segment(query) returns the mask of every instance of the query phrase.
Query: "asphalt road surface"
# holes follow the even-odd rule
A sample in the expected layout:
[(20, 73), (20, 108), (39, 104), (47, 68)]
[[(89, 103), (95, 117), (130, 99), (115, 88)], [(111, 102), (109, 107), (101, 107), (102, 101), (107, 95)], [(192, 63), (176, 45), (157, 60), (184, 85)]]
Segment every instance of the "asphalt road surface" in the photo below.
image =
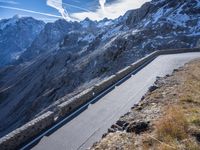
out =
[(35, 150), (69, 150), (86, 149), (91, 146), (94, 142), (98, 141), (111, 125), (115, 123), (119, 118), (130, 110), (132, 106), (138, 102), (147, 91), (150, 86), (155, 82), (157, 76), (161, 77), (172, 73), (173, 70), (183, 65), (191, 60), (196, 58), (200, 58), (200, 53), (186, 53), (182, 54), (164, 55), (158, 57), (153, 61), (130, 78), (115, 88), (100, 99), (100, 100), (93, 104), (89, 105), (89, 107), (77, 116), (67, 123), (48, 136), (43, 137), (32, 149)]

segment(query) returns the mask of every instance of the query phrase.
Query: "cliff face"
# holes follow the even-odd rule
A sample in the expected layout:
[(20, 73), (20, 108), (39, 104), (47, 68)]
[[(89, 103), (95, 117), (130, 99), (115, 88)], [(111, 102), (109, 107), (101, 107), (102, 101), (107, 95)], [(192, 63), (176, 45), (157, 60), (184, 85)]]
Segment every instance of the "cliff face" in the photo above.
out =
[(26, 49), (26, 48), (30, 46), (33, 41), (43, 28), (45, 24), (44, 23), (44, 22), (36, 20), (30, 17), (20, 18), (18, 16), (14, 16), (13, 18), (8, 19), (4, 19), (0, 21), (0, 67), (3, 67), (9, 64), (10, 64), (18, 59), (22, 52), (23, 53)]
[(200, 145), (200, 117), (199, 106), (200, 102), (199, 98), (200, 96), (199, 92), (200, 78), (200, 60), (196, 60), (185, 65), (185, 66), (174, 71), (172, 75), (169, 75), (163, 78), (158, 78), (154, 85), (149, 90), (149, 91), (143, 98), (138, 105), (133, 106), (133, 108), (126, 114), (119, 119), (108, 131), (103, 137), (102, 140), (93, 145), (92, 150), (96, 150), (100, 149), (104, 150), (121, 149), (125, 149), (129, 150), (136, 149), (153, 149), (157, 150), (164, 149), (199, 149)]
[[(97, 22), (86, 19), (80, 23), (76, 22), (67, 22), (63, 20), (59, 20), (54, 23), (50, 23), (45, 25), (44, 29), (39, 32), (31, 44), (27, 44), (28, 46), (13, 65), (0, 69), (0, 123), (0, 131), (6, 133), (28, 121), (47, 110), (52, 109), (61, 102), (64, 96), (70, 97), (82, 90), (89, 87), (100, 80), (114, 73), (125, 66), (133, 62), (151, 52), (158, 49), (179, 48), (187, 48), (196, 46), (200, 36), (200, 2), (196, 0), (184, 0), (178, 1), (170, 0), (154, 1), (144, 4), (140, 9), (128, 11), (125, 15), (113, 20), (105, 19), (101, 21)], [(0, 33), (5, 32), (5, 27)]]

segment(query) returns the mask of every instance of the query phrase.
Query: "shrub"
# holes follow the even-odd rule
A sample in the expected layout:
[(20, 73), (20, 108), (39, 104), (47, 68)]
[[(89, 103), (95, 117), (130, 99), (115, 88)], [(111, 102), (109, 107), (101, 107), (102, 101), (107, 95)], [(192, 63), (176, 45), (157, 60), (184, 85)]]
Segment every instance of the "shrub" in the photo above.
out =
[(181, 140), (187, 138), (188, 123), (181, 109), (181, 108), (176, 106), (168, 109), (165, 116), (158, 121), (156, 125), (156, 129), (157, 135), (160, 140), (168, 142), (176, 140)]

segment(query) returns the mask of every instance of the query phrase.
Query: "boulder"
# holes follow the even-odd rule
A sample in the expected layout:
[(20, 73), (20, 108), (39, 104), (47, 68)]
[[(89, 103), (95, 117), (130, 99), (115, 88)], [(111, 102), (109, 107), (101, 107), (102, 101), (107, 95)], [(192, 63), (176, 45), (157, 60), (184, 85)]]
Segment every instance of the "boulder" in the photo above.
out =
[(155, 84), (149, 88), (149, 92), (152, 92), (156, 90), (157, 88), (158, 90), (158, 86)]
[(130, 126), (128, 126), (126, 131), (129, 133), (133, 132), (137, 134), (139, 134), (143, 132), (148, 130), (149, 128), (149, 122), (141, 121), (137, 121), (139, 122), (133, 122), (130, 124), (128, 125)]

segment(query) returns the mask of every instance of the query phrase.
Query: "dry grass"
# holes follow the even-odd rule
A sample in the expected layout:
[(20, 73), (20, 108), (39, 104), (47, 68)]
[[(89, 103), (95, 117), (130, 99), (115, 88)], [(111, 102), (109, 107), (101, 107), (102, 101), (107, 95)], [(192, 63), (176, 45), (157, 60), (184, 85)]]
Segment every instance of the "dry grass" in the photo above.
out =
[(195, 125), (200, 127), (200, 116), (196, 116), (191, 119), (191, 123), (193, 123)]
[(188, 129), (189, 125), (186, 119), (184, 114), (179, 106), (174, 106), (172, 107), (168, 107), (166, 111), (166, 114), (155, 123), (155, 129), (154, 137), (150, 135), (147, 135), (147, 139), (146, 137), (145, 140), (143, 147), (144, 150), (154, 149), (155, 150), (176, 150), (180, 149), (180, 142), (188, 138)]
[(134, 140), (135, 142), (134, 136), (131, 134), (127, 134), (122, 132), (118, 132), (116, 133), (112, 133), (107, 136), (105, 137), (107, 138), (102, 139), (101, 143), (96, 146), (95, 147), (95, 148), (90, 149), (92, 150), (134, 150), (136, 149), (134, 145)]
[(156, 123), (155, 128), (157, 129), (156, 133), (158, 138), (159, 139), (163, 141), (184, 140), (183, 139), (187, 138), (188, 124), (188, 123), (184, 114), (179, 106), (173, 106), (167, 110), (166, 115), (162, 118)]
[(196, 61), (188, 65), (186, 69), (175, 74), (183, 79), (183, 81), (176, 89), (177, 97), (177, 101), (173, 105), (171, 104), (164, 109), (165, 114), (162, 118), (158, 119), (155, 125), (155, 129), (154, 133), (155, 139), (150, 138), (146, 138), (144, 144), (144, 149), (147, 150), (151, 149), (156, 150), (200, 150), (200, 144), (194, 136), (195, 131), (196, 132), (200, 133), (200, 61)]
[[(184, 112), (180, 106), (174, 106), (166, 110), (166, 114), (155, 123), (155, 128), (154, 137), (150, 136), (152, 135), (147, 135), (148, 138), (145, 138), (143, 149), (146, 150), (152, 149), (155, 150), (200, 150), (199, 144), (191, 134), (190, 131), (191, 122), (189, 122)], [(199, 121), (196, 117), (192, 122), (196, 125), (196, 123), (199, 127)]]

